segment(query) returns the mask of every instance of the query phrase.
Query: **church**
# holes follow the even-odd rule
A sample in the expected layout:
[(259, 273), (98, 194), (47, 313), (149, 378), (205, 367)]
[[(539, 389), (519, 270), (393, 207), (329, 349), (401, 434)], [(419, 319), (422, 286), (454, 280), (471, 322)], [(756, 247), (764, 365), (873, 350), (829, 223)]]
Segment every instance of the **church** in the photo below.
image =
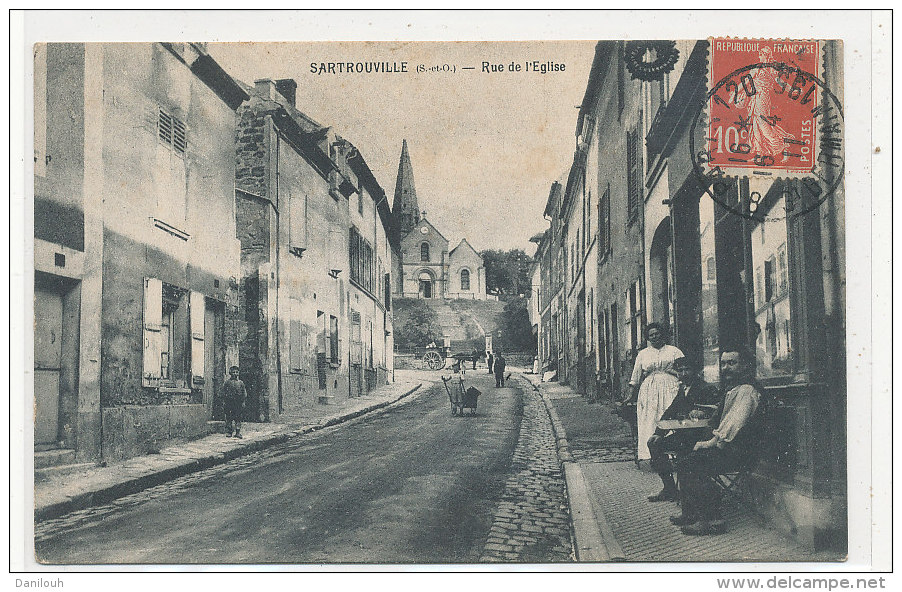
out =
[(486, 299), (485, 270), (483, 259), (467, 240), (463, 239), (449, 252), (449, 242), (426, 217), (426, 212), (419, 209), (410, 157), (406, 140), (403, 140), (392, 210), (395, 223), (395, 230), (401, 249), (400, 269), (396, 270), (395, 297), (430, 299)]

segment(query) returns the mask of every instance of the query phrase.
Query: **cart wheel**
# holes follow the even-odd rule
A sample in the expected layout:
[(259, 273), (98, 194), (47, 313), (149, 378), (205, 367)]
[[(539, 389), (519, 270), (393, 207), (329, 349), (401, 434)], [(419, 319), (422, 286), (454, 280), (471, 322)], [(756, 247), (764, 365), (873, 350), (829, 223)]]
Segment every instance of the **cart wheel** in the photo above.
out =
[(423, 361), (430, 369), (434, 370), (438, 370), (442, 368), (443, 364), (441, 357), (437, 352), (433, 351), (429, 351), (423, 356)]

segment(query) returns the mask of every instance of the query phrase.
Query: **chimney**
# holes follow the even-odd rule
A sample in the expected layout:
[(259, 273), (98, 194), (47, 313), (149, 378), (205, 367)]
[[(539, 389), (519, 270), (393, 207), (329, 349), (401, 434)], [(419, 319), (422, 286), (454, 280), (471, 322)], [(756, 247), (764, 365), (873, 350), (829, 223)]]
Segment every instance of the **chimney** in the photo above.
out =
[(296, 94), (297, 84), (295, 80), (291, 79), (280, 79), (275, 82), (276, 89), (287, 101), (291, 106), (296, 108)]
[(275, 94), (276, 88), (272, 79), (260, 79), (255, 81), (255, 92), (264, 99), (275, 100)]

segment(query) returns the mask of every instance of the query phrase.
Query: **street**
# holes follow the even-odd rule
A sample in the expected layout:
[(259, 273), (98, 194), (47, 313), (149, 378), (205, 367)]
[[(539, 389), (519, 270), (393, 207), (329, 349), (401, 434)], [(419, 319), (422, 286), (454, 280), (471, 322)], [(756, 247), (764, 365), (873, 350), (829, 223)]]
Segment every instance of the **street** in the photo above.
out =
[(387, 409), (352, 422), (298, 438), (280, 446), (164, 484), (103, 506), (37, 525), (36, 554), (41, 562), (90, 564), (103, 563), (445, 563), (478, 561), (493, 521), (495, 508), (503, 493), (521, 423), (523, 394), (520, 388), (495, 389), (489, 376), (482, 372), (467, 373), (465, 380), (483, 391), (476, 417), (451, 417), (447, 396), (441, 383), (424, 385), (422, 393)]

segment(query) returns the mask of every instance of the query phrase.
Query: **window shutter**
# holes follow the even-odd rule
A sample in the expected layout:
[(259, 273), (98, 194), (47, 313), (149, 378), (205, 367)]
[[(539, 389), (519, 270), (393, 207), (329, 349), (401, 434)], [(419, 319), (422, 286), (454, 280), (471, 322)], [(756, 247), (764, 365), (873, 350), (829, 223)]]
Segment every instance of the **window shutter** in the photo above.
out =
[(189, 298), (189, 304), (191, 343), (191, 363), (192, 385), (202, 385), (204, 382), (205, 350), (204, 343), (205, 333), (204, 321), (205, 311), (205, 295), (199, 292), (191, 291)]
[(306, 221), (305, 210), (306, 200), (305, 196), (289, 194), (289, 246), (292, 252), (302, 253), (306, 248)]
[(144, 278), (143, 349), (143, 376), (142, 385), (147, 386), (158, 386), (161, 376), (161, 340), (162, 318), (162, 280), (154, 278)]

